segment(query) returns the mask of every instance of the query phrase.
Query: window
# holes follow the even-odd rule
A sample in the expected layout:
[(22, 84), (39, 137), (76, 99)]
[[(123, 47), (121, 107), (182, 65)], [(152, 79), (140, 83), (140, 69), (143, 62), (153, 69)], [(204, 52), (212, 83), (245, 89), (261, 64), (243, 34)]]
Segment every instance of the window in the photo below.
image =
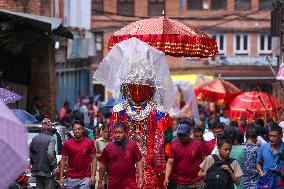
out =
[(227, 0), (211, 0), (211, 9), (213, 10), (226, 9), (227, 4)]
[(225, 35), (223, 34), (215, 34), (217, 35), (213, 35), (213, 38), (216, 40), (218, 47), (219, 54), (225, 55), (226, 53), (226, 46)]
[(234, 40), (234, 51), (236, 55), (248, 55), (249, 53), (249, 35), (247, 34), (236, 34)]
[(202, 10), (203, 8), (203, 0), (188, 0), (187, 3), (187, 9), (190, 10)]
[(148, 3), (148, 15), (151, 16), (155, 16), (162, 15), (162, 11), (165, 10), (165, 0), (149, 0)]
[(103, 0), (92, 0), (92, 15), (102, 15), (104, 10), (103, 5)]
[(129, 16), (134, 16), (134, 0), (118, 0), (117, 2), (118, 12), (117, 10), (118, 14), (118, 15)]
[(259, 10), (268, 10), (266, 9), (271, 10), (272, 10), (272, 5), (273, 1), (269, 0), (259, 0)]
[(259, 34), (258, 47), (259, 55), (263, 55), (272, 54), (272, 37), (268, 35), (261, 34), (260, 36)]
[(94, 33), (95, 45), (96, 49), (98, 58), (103, 58), (103, 33), (101, 32), (96, 32)]
[(251, 0), (235, 0), (235, 10), (239, 10), (243, 11), (250, 10), (251, 8)]

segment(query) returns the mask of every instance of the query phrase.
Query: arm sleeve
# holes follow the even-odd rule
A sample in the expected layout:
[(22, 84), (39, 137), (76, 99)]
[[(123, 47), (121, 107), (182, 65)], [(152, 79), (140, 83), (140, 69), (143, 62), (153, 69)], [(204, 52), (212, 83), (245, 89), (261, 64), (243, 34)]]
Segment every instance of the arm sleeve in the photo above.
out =
[(264, 145), (262, 145), (259, 150), (257, 158), (257, 163), (262, 164), (263, 164), (263, 158), (262, 154), (263, 148)]
[(91, 144), (90, 149), (91, 147), (91, 154), (94, 155), (96, 154), (96, 148), (94, 142), (92, 140)]
[(200, 169), (201, 167), (202, 171), (206, 172), (208, 168), (209, 168), (213, 165), (214, 161), (213, 157), (214, 156), (211, 155), (207, 156), (207, 157), (200, 165)]
[(57, 161), (55, 151), (56, 137), (55, 139), (56, 135), (53, 135), (50, 140), (48, 147), (47, 156), (51, 166), (53, 167), (51, 168), (55, 168), (57, 164)]
[(64, 144), (61, 152), (62, 156), (68, 156), (68, 149), (67, 142), (65, 143)]
[(207, 145), (206, 147), (206, 143), (204, 140), (202, 143), (201, 141), (200, 148), (200, 157), (203, 159), (205, 159), (208, 154)]
[(230, 164), (234, 172), (234, 175), (237, 177), (241, 177), (243, 174), (242, 170), (238, 162), (236, 160), (234, 161)]
[(100, 159), (100, 161), (103, 165), (107, 166), (107, 165), (109, 161), (108, 155), (107, 150), (108, 152), (108, 146), (106, 146), (102, 152)]
[(172, 143), (172, 148), (171, 146), (169, 157), (175, 159), (176, 153), (175, 149), (175, 145), (173, 144)]

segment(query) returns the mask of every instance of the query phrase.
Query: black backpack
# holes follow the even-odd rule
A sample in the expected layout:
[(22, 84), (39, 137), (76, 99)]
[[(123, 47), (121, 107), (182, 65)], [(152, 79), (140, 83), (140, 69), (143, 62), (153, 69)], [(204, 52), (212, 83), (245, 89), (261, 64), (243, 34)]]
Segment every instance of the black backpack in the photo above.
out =
[(229, 173), (220, 166), (224, 165), (228, 165), (231, 170), (233, 171), (233, 170), (230, 165), (235, 159), (231, 158), (229, 158), (225, 160), (220, 160), (218, 156), (219, 155), (213, 154), (214, 162), (214, 164), (206, 171), (206, 175), (204, 180), (206, 184), (206, 189), (234, 189), (234, 183)]

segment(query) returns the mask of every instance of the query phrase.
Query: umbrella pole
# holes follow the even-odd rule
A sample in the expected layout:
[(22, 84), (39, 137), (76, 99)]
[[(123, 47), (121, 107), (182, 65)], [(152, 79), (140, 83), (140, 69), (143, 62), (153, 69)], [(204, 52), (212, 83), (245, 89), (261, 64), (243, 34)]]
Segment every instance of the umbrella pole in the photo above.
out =
[[(276, 117), (278, 123), (279, 120), (279, 114), (277, 104), (272, 103), (272, 101), (269, 95), (267, 94), (269, 100), (273, 108), (274, 104), (275, 105), (276, 113)], [(261, 91), (259, 87), (258, 85), (257, 87), (259, 91), (260, 93)], [(270, 115), (271, 117), (271, 112)]]
[(279, 121), (279, 117), (278, 106), (274, 100), (275, 103), (273, 103), (269, 95), (267, 94), (271, 104), (274, 105), (275, 105), (276, 113), (276, 119), (278, 123)]
[[(263, 100), (259, 94), (258, 97), (260, 101), (264, 107), (266, 111), (266, 113), (267, 111), (272, 118), (272, 115), (270, 111), (268, 110), (263, 101)], [(266, 115), (266, 114), (265, 113), (265, 115)]]
[[(272, 114), (270, 110), (268, 110), (264, 103), (264, 102), (261, 96), (259, 94), (258, 97), (260, 100), (260, 101), (264, 107), (267, 112), (269, 112), (269, 114), (272, 118)], [(259, 87), (260, 86), (257, 86), (260, 93), (261, 92), (262, 94), (262, 92)], [(265, 94), (269, 95), (267, 93)], [(268, 97), (269, 97), (270, 96), (268, 96)]]

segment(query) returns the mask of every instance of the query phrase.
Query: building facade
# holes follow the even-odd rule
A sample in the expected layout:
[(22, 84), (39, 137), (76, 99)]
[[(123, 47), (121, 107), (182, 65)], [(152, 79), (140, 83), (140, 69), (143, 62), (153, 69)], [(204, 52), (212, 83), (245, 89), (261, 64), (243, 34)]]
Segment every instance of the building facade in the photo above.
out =
[(61, 0), (62, 5), (60, 11), (63, 15), (62, 17), (64, 26), (69, 28), (69, 29), (73, 34), (73, 40), (58, 39), (60, 45), (56, 52), (56, 75), (57, 81), (56, 86), (57, 90), (56, 103), (56, 108), (57, 112), (59, 111), (65, 101), (69, 101), (72, 109), (77, 102), (77, 99), (84, 96), (93, 96), (92, 83), (92, 74), (90, 70), (90, 67), (93, 62), (96, 52), (94, 44), (94, 34), (90, 31), (91, 27), (91, 0), (85, 0), (81, 1), (75, 0)]
[(113, 33), (128, 24), (135, 21), (146, 18), (162, 16), (162, 11), (165, 10), (166, 17), (179, 20), (184, 23), (200, 29), (210, 34), (216, 39), (219, 50), (219, 54), (210, 58), (183, 58), (167, 57), (172, 75), (189, 75), (196, 74), (211, 75), (217, 77), (220, 75), (224, 79), (234, 83), (243, 90), (262, 90), (271, 93), (275, 79), (268, 62), (269, 61), (274, 70), (278, 64), (278, 58), (272, 54), (274, 48), (278, 48), (272, 45), (272, 38), (270, 34), (270, 12), (273, 5), (271, 0), (92, 0), (92, 30), (95, 36), (98, 56), (97, 63), (106, 55), (107, 51), (108, 40)]
[[(23, 96), (24, 98), (18, 102), (17, 106), (13, 104), (8, 105), (12, 108), (19, 108), (28, 110), (32, 105), (33, 98), (37, 96), (41, 98), (42, 104), (45, 110), (46, 115), (51, 118), (55, 118), (55, 99), (56, 91), (55, 86), (56, 78), (55, 74), (54, 53), (53, 42), (51, 37), (53, 29), (50, 29), (50, 23), (58, 20), (50, 18), (50, 21), (48, 18), (54, 15), (55, 5), (52, 1), (28, 0), (24, 1), (18, 0), (0, 0), (0, 24), (1, 42), (0, 58), (1, 86), (11, 90)], [(46, 22), (42, 22), (41, 25), (38, 24), (40, 19), (36, 15), (46, 16)]]

